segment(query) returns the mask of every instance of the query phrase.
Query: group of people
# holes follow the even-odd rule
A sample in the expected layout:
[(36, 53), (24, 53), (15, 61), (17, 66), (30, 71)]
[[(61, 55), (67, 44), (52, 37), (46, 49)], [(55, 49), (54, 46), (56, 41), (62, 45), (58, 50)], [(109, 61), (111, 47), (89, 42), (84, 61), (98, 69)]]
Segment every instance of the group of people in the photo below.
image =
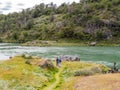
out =
[(60, 67), (61, 66), (61, 62), (64, 61), (80, 61), (80, 58), (78, 56), (68, 55), (62, 55), (64, 56), (60, 56), (56, 58), (56, 66)]
[(61, 65), (62, 60), (61, 59), (57, 57), (56, 60), (56, 66), (60, 67)]

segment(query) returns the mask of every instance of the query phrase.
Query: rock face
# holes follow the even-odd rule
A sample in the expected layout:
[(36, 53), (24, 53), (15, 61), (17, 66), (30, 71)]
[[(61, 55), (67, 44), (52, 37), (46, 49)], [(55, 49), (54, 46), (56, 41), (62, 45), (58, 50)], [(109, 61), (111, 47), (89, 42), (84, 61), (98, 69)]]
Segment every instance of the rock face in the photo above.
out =
[(69, 55), (66, 55), (58, 57), (63, 61), (80, 61), (80, 58), (77, 56)]

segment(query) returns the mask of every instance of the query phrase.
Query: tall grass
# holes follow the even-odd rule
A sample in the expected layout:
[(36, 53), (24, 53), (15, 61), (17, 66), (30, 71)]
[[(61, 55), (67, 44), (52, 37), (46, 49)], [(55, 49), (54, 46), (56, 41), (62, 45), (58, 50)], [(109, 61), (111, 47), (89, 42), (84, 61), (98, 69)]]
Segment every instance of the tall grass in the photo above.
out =
[[(54, 76), (55, 72), (56, 74), (56, 70), (54, 70), (44, 69), (36, 65), (32, 65), (26, 64), (26, 60), (28, 60), (28, 57), (27, 59), (23, 57), (19, 56), (15, 57), (10, 60), (6, 61), (0, 63), (0, 90), (35, 90), (40, 89), (45, 86), (47, 86), (45, 85), (55, 80)], [(32, 58), (31, 61), (35, 61), (36, 62), (40, 60), (39, 58)]]

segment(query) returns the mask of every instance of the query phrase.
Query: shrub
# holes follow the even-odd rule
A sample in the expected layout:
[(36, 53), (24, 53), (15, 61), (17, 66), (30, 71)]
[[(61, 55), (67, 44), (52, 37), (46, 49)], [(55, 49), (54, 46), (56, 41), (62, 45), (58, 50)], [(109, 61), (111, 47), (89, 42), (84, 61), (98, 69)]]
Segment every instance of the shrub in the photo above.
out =
[(0, 37), (0, 42), (4, 42), (3, 41)]
[(25, 58), (25, 54), (22, 54), (21, 57)]
[(106, 73), (111, 69), (107, 67), (108, 66), (100, 65), (100, 67), (102, 71), (102, 73)]
[(31, 61), (30, 60), (26, 60), (25, 63), (31, 65)]
[(74, 73), (74, 76), (89, 76), (94, 74), (94, 72), (90, 70), (86, 69), (82, 69), (77, 71)]
[(101, 68), (96, 66), (97, 67), (92, 67), (91, 70), (92, 71), (95, 73), (101, 73), (102, 72)]

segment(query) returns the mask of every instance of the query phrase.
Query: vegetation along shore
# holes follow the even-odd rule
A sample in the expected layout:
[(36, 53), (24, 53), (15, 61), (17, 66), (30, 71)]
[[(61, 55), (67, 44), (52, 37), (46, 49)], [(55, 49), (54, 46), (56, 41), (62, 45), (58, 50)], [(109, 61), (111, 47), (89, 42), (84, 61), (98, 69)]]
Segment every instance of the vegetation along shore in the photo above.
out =
[[(113, 90), (112, 88), (114, 87), (115, 90), (116, 87), (116, 89), (118, 88), (120, 88), (115, 86), (119, 84), (119, 79), (120, 81), (119, 74), (110, 74), (107, 72), (111, 69), (105, 65), (92, 63), (77, 61), (64, 61), (61, 63), (61, 67), (57, 67), (55, 64), (55, 60), (50, 60), (48, 59), (46, 60), (42, 58), (23, 55), (21, 56), (11, 57), (10, 60), (0, 62), (0, 73), (1, 71), (0, 78), (0, 89), (3, 90), (14, 90), (12, 89), (19, 90), (62, 90), (60, 89), (67, 90), (97, 90), (96, 88), (99, 86), (101, 88), (98, 90)], [(103, 88), (103, 84), (105, 84), (104, 86)], [(112, 83), (112, 87), (110, 86)], [(95, 80), (96, 84), (94, 82)], [(104, 79), (105, 77), (105, 81)], [(86, 86), (87, 84), (87, 88)]]

